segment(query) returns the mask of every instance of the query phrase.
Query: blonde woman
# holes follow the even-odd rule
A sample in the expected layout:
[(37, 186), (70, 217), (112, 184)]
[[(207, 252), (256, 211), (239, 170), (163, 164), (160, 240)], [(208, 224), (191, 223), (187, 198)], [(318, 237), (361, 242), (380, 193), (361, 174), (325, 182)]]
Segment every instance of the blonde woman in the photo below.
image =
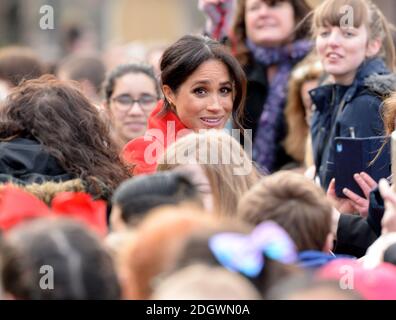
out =
[(298, 166), (307, 167), (313, 165), (311, 142), (309, 135), (310, 120), (312, 113), (312, 101), (309, 95), (310, 90), (319, 86), (319, 80), (323, 73), (323, 66), (316, 55), (310, 55), (300, 63), (294, 69), (289, 80), (289, 88), (287, 102), (285, 109), (285, 117), (287, 125), (287, 135), (284, 141), (284, 146), (287, 153), (297, 162)]
[(188, 174), (202, 195), (206, 210), (218, 212), (223, 215), (235, 216), (235, 211), (240, 197), (256, 183), (262, 177), (256, 168), (248, 154), (251, 151), (242, 149), (238, 141), (228, 134), (219, 130), (210, 130), (203, 133), (193, 133), (181, 138), (168, 147), (166, 151), (159, 160), (158, 170), (176, 170), (184, 172)]

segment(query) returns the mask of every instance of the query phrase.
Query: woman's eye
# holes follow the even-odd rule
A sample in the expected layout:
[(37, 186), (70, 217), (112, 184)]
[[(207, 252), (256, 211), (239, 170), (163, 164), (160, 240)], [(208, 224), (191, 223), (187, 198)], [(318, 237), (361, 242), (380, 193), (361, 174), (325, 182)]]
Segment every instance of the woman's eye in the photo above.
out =
[(353, 37), (354, 35), (354, 33), (353, 32), (345, 31), (344, 34), (344, 36), (349, 37)]
[(232, 89), (229, 87), (224, 87), (220, 89), (220, 92), (225, 95), (226, 95), (232, 92)]
[(198, 95), (202, 95), (206, 94), (207, 91), (203, 88), (197, 88), (193, 90), (194, 94)]
[(318, 34), (322, 37), (327, 37), (329, 34), (329, 32), (327, 31), (322, 31)]

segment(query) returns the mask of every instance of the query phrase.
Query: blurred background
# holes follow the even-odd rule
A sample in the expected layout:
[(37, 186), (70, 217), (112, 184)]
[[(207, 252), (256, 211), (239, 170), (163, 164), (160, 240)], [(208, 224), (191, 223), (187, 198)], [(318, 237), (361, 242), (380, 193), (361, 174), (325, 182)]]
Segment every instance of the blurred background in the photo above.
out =
[[(50, 0), (0, 0), (0, 47), (12, 44), (26, 45), (34, 49), (44, 61), (49, 62), (55, 61), (71, 53), (82, 52), (101, 52), (116, 59), (122, 55), (126, 56), (130, 59), (142, 59), (150, 48), (162, 47), (175, 40), (186, 33), (200, 33), (205, 20), (202, 13), (197, 10), (197, 0)], [(40, 8), (45, 5), (50, 5), (54, 10), (54, 29), (42, 30), (39, 22), (44, 14), (40, 13)], [(374, 0), (392, 22), (396, 22), (396, 13), (393, 0)], [(309, 0), (314, 6), (322, 0)]]

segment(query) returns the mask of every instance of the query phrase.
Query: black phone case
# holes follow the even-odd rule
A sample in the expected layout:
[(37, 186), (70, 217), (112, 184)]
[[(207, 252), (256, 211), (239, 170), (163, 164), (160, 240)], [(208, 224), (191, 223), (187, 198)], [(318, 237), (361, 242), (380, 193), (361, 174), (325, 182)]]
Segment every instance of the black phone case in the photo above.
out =
[[(364, 197), (363, 192), (352, 176), (356, 173), (365, 172), (368, 174), (377, 182), (382, 178), (387, 178), (391, 173), (391, 163), (390, 144), (388, 141), (382, 150), (381, 149), (382, 146), (387, 137), (380, 137), (357, 138), (341, 137), (335, 138), (335, 146), (336, 150), (335, 155), (335, 173), (336, 185), (335, 189), (337, 197), (346, 198), (342, 191), (345, 187), (359, 195)], [(381, 152), (375, 161), (370, 166), (370, 164), (375, 158), (380, 150)]]

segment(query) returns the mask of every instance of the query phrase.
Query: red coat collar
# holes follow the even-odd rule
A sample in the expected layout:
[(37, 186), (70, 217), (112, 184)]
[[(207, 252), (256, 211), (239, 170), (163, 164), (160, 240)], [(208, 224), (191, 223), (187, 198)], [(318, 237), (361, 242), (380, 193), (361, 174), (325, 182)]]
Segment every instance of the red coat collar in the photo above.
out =
[[(146, 174), (155, 172), (156, 170), (157, 163), (147, 163), (145, 157), (145, 151), (152, 143), (157, 142), (161, 143), (163, 146), (163, 151), (181, 135), (181, 131), (188, 128), (183, 124), (175, 113), (171, 111), (164, 111), (164, 102), (160, 101), (150, 115), (148, 119), (147, 129), (145, 135), (137, 138), (129, 142), (124, 148), (121, 155), (123, 159), (127, 164), (130, 164), (134, 167), (132, 172), (134, 175), (141, 174)], [(160, 155), (155, 152), (153, 156), (157, 159)], [(145, 139), (150, 135), (153, 139)], [(158, 135), (158, 129), (162, 134)], [(161, 136), (161, 141), (159, 141), (159, 136)]]

